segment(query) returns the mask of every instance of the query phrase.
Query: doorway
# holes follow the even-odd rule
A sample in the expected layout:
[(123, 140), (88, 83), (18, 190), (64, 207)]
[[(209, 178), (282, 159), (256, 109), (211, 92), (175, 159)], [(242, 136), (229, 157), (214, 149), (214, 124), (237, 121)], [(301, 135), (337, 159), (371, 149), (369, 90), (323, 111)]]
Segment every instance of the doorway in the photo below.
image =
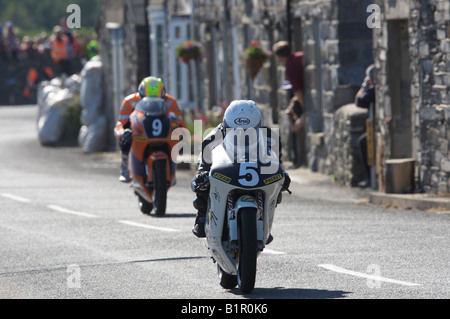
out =
[(170, 91), (176, 98), (181, 108), (187, 108), (191, 109), (195, 107), (196, 77), (196, 73), (195, 62), (191, 60), (188, 64), (180, 61), (176, 56), (176, 50), (179, 45), (188, 40), (192, 40), (192, 30), (191, 17), (187, 15), (185, 16), (172, 16), (171, 22), (169, 28), (169, 38), (171, 39), (169, 56), (170, 58), (169, 64), (170, 68)]
[(408, 158), (412, 157), (412, 122), (411, 95), (410, 91), (411, 83), (409, 47), (408, 20), (389, 20), (388, 25), (388, 82), (391, 101), (391, 122), (390, 126), (391, 138), (391, 158)]

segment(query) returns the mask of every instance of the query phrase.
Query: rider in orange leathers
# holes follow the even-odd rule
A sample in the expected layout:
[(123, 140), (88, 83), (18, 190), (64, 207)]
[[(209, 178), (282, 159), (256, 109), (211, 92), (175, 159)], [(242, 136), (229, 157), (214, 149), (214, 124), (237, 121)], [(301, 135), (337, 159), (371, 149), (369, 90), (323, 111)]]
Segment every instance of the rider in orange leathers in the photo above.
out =
[(154, 76), (149, 76), (142, 80), (138, 88), (138, 92), (132, 94), (128, 96), (123, 100), (118, 119), (115, 126), (114, 133), (120, 147), (122, 160), (119, 180), (122, 182), (129, 183), (131, 179), (128, 167), (128, 158), (132, 142), (132, 135), (130, 123), (130, 116), (134, 109), (136, 104), (144, 97), (150, 97), (161, 98), (164, 100), (165, 108), (165, 113), (178, 123), (181, 127), (186, 128), (186, 126), (183, 121), (181, 112), (175, 98), (167, 94), (163, 83), (161, 79)]

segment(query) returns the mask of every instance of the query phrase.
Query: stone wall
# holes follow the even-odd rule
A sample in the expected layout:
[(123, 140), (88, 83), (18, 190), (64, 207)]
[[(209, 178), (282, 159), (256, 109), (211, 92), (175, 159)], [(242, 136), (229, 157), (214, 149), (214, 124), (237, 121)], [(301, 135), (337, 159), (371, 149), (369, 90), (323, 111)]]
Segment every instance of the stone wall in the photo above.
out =
[(411, 25), (410, 41), (411, 45), (410, 51), (412, 60), (411, 67), (413, 77), (411, 90), (413, 102), (412, 107), (416, 112), (414, 124), (414, 132), (417, 137), (417, 158), (419, 169), (419, 180), (424, 191), (428, 193), (437, 193), (441, 194), (448, 193), (450, 189), (450, 154), (449, 149), (450, 125), (450, 3), (445, 0), (431, 2), (423, 0), (419, 1), (412, 1), (410, 25)]
[[(348, 115), (342, 117), (337, 114), (340, 107), (353, 102), (356, 93), (364, 77), (365, 68), (373, 63), (372, 46), (372, 33), (366, 26), (366, 8), (373, 1), (317, 1), (299, 1), (294, 7), (294, 17), (301, 20), (303, 39), (303, 50), (305, 54), (305, 63), (306, 103), (308, 126), (308, 160), (310, 168), (314, 171), (330, 174), (335, 174), (338, 182), (348, 185), (354, 185), (357, 181), (353, 169), (358, 170), (359, 163), (356, 157), (347, 157), (348, 154), (355, 152), (353, 139), (346, 139), (349, 129), (347, 121), (354, 116), (348, 112), (357, 112), (355, 108), (348, 108), (340, 113)], [(342, 145), (347, 145), (349, 151), (343, 151)]]
[[(336, 161), (352, 161), (346, 158), (337, 159), (340, 155), (335, 136), (335, 112), (341, 106), (353, 102), (356, 91), (363, 79), (365, 68), (372, 63), (371, 44), (371, 32), (365, 27), (366, 7), (371, 1), (348, 0), (342, 1), (323, 0), (311, 1), (307, 0), (291, 1), (290, 21), (291, 33), (288, 32), (288, 21), (286, 2), (281, 0), (257, 1), (196, 1), (194, 20), (206, 49), (206, 58), (203, 65), (204, 71), (205, 105), (212, 105), (215, 97), (221, 101), (229, 100), (233, 96), (231, 68), (233, 56), (233, 47), (237, 48), (240, 60), (245, 48), (253, 41), (258, 41), (264, 49), (270, 50), (276, 41), (292, 39), (292, 48), (305, 52), (305, 71), (307, 122), (306, 149), (309, 165), (312, 170), (333, 174), (337, 166)], [(266, 124), (280, 127), (283, 143), (284, 160), (288, 159), (289, 149), (289, 137), (288, 124), (285, 113), (289, 100), (288, 92), (280, 88), (285, 79), (285, 68), (277, 62), (276, 56), (272, 56), (253, 80), (249, 78), (242, 59), (240, 63), (240, 98), (254, 99), (263, 110)], [(220, 92), (214, 92), (211, 79), (218, 71), (223, 82)], [(219, 69), (212, 65), (211, 58), (213, 53), (217, 54)], [(236, 27), (237, 38), (233, 38), (229, 26)]]
[(334, 135), (330, 137), (333, 145), (333, 152), (330, 154), (331, 160), (334, 164), (333, 171), (337, 181), (342, 184), (348, 186), (355, 186), (366, 178), (365, 173), (365, 169), (360, 157), (360, 150), (358, 144), (358, 138), (365, 132), (366, 120), (368, 116), (368, 110), (363, 108), (357, 107), (354, 103), (341, 106), (334, 114)]
[(441, 194), (449, 193), (450, 187), (450, 154), (449, 149), (450, 89), (450, 3), (445, 0), (428, 1), (424, 0), (400, 1), (387, 1), (376, 0), (381, 9), (381, 28), (374, 30), (374, 44), (377, 74), (377, 122), (378, 132), (376, 136), (378, 157), (377, 166), (377, 172), (380, 190), (384, 190), (385, 160), (395, 157), (394, 125), (395, 115), (394, 104), (392, 94), (393, 88), (389, 80), (390, 65), (389, 60), (389, 27), (389, 22), (402, 20), (407, 23), (409, 60), (411, 129), (411, 157), (416, 160), (416, 177), (417, 191), (424, 191), (428, 193)]
[(113, 134), (113, 130), (118, 114), (118, 110), (114, 102), (114, 80), (111, 36), (109, 31), (105, 25), (109, 22), (120, 24), (122, 31), (122, 47), (123, 61), (122, 66), (123, 70), (122, 87), (120, 94), (123, 98), (130, 94), (136, 92), (140, 81), (143, 77), (148, 76), (148, 68), (147, 58), (142, 57), (148, 53), (145, 46), (137, 42), (138, 37), (142, 42), (142, 34), (138, 34), (139, 30), (147, 31), (142, 29), (142, 15), (145, 15), (145, 9), (142, 1), (134, 0), (127, 1), (123, 0), (102, 0), (100, 3), (99, 15), (96, 28), (100, 49), (100, 53), (103, 66), (104, 89), (103, 110), (108, 119), (109, 130), (110, 134), (109, 139), (109, 143), (112, 150), (117, 146)]

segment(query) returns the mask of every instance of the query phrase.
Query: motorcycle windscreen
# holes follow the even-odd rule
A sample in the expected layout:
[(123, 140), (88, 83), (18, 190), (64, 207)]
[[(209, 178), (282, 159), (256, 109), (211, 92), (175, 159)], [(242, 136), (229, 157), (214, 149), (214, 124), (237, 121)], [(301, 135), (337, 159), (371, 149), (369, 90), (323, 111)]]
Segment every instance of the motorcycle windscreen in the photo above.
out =
[(245, 130), (241, 128), (233, 129), (228, 128), (224, 138), (223, 145), (230, 160), (241, 163), (242, 162), (256, 162), (262, 164), (266, 164), (273, 161), (275, 162), (279, 162), (279, 145), (273, 137), (277, 133), (273, 130), (268, 128), (249, 128)]

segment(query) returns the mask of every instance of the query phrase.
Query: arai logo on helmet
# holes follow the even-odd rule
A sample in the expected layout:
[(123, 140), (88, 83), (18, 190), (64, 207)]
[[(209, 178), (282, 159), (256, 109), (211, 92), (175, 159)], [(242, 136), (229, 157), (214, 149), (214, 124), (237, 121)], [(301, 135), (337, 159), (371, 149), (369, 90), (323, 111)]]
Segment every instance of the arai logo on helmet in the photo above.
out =
[(244, 118), (240, 117), (242, 118), (236, 118), (234, 121), (235, 124), (238, 125), (246, 125), (250, 123), (250, 120), (248, 118)]

